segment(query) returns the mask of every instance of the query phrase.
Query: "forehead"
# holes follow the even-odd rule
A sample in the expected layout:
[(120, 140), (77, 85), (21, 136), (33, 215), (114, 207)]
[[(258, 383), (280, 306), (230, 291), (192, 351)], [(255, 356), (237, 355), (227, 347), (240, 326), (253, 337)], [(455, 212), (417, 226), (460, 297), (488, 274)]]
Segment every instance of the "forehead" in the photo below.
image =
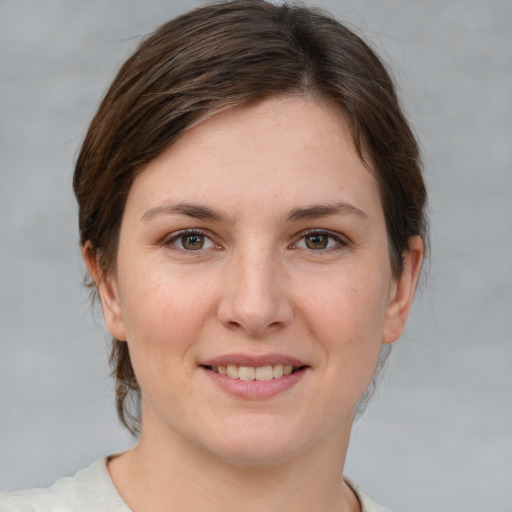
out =
[(240, 107), (216, 114), (187, 131), (178, 141), (146, 166), (135, 180), (129, 195), (127, 206), (144, 209), (166, 201), (195, 201), (223, 203), (227, 207), (257, 210), (263, 204), (274, 209), (292, 209), (307, 203), (333, 203), (349, 199), (358, 207), (380, 209), (380, 200), (376, 180), (361, 160), (354, 145), (351, 129), (337, 108), (329, 102), (298, 97), (269, 98), (255, 105)]

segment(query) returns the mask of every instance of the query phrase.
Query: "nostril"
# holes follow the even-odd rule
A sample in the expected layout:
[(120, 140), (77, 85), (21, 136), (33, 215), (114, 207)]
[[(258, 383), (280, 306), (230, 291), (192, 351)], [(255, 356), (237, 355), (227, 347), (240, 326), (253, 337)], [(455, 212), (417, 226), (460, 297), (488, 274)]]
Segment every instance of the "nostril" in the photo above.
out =
[(244, 332), (253, 336), (260, 336), (274, 332), (284, 327), (293, 316), (291, 304), (284, 300), (278, 300), (274, 297), (268, 297), (268, 300), (258, 300), (257, 294), (253, 293), (251, 297), (234, 295), (228, 295), (220, 301), (217, 312), (218, 318), (225, 328), (238, 332)]
[(244, 325), (243, 323), (234, 321), (230, 321), (225, 324), (229, 329), (235, 331), (242, 331), (248, 335), (258, 337), (263, 336), (272, 332), (279, 330), (284, 324), (278, 321), (277, 322), (273, 322), (263, 327), (256, 325), (252, 325), (248, 322)]

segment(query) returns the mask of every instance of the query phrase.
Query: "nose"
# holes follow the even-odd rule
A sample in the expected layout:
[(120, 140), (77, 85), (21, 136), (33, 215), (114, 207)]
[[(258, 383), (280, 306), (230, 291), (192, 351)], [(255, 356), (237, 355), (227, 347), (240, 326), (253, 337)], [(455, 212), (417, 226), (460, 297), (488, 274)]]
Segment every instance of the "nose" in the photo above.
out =
[(285, 270), (279, 262), (269, 254), (255, 252), (248, 254), (235, 256), (226, 269), (226, 278), (221, 299), (218, 306), (218, 319), (228, 329), (241, 331), (251, 336), (261, 337), (279, 330), (289, 323), (293, 316), (293, 310), (286, 284), (287, 279)]

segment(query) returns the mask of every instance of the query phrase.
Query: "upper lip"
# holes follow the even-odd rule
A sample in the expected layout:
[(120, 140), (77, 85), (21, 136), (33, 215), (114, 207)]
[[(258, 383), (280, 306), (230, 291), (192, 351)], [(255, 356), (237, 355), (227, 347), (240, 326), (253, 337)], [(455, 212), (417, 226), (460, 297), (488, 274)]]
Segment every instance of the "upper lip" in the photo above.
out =
[(260, 367), (270, 365), (275, 365), (279, 364), (286, 365), (291, 365), (295, 367), (299, 367), (308, 366), (305, 362), (298, 359), (298, 358), (286, 355), (278, 354), (252, 355), (240, 353), (238, 354), (227, 354), (218, 356), (200, 363), (201, 366), (225, 366), (232, 365), (254, 367)]

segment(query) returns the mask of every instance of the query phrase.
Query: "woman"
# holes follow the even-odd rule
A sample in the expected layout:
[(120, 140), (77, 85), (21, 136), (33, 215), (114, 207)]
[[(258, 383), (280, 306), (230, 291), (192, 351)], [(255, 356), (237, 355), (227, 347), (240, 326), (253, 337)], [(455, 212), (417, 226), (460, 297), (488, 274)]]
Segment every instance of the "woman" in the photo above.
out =
[(362, 40), (330, 17), (302, 7), (276, 6), (261, 0), (206, 5), (167, 23), (146, 39), (121, 68), (92, 122), (78, 158), (74, 180), (83, 257), (102, 305), (106, 325), (113, 337), (112, 360), (119, 418), (139, 439), (134, 449), (105, 459), (50, 488), (12, 493), (0, 500), (1, 510), (161, 511), (198, 510), (383, 511), (342, 474), (353, 417), (367, 396), (375, 371), (404, 327), (421, 267), (426, 239), (425, 195), (416, 142), (399, 107), (392, 82), (381, 62)]

